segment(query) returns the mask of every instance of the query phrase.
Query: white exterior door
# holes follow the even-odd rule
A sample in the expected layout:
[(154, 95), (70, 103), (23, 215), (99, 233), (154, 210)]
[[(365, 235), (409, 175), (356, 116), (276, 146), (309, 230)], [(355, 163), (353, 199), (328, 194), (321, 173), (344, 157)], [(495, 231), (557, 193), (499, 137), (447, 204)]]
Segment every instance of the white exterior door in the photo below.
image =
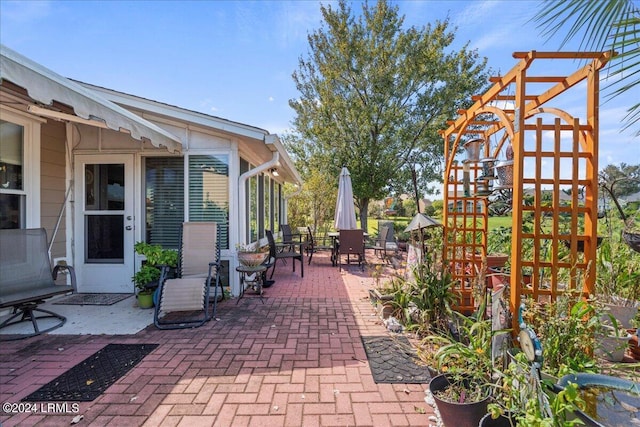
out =
[(134, 168), (134, 155), (76, 155), (75, 160), (75, 209), (74, 216), (75, 254), (74, 265), (77, 275), (78, 291), (82, 293), (131, 293), (135, 290), (130, 277), (134, 274)]

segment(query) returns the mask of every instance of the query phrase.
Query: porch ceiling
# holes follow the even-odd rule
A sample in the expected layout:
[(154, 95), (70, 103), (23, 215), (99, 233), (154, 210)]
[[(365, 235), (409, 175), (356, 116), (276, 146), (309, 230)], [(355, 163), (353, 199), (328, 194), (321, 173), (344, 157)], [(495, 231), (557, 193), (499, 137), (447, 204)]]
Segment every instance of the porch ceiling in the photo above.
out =
[[(142, 141), (148, 141), (156, 147), (165, 147), (171, 152), (180, 152), (182, 145), (180, 139), (156, 125), (105, 99), (94, 92), (34, 62), (1, 44), (0, 47), (0, 81), (8, 81), (25, 89), (31, 98), (46, 108), (31, 108), (31, 111), (38, 115), (79, 122), (99, 127), (103, 127), (128, 133), (135, 139)], [(74, 116), (54, 108), (55, 103), (61, 103), (73, 108)]]

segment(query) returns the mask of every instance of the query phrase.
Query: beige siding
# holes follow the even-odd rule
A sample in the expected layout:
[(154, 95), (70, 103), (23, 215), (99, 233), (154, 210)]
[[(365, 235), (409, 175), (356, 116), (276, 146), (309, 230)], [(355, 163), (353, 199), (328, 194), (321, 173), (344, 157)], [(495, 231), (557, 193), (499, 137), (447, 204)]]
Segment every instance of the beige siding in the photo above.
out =
[[(66, 130), (64, 123), (50, 121), (41, 127), (41, 224), (47, 231), (48, 238), (51, 239), (65, 198), (65, 134)], [(65, 241), (66, 237), (65, 216), (63, 216), (52, 248), (51, 259), (65, 256)]]

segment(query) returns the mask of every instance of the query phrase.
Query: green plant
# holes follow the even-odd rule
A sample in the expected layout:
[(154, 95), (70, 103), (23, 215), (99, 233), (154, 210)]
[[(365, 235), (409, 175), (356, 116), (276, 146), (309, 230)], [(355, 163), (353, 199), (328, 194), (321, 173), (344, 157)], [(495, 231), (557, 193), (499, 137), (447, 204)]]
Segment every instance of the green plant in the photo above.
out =
[(524, 353), (518, 353), (504, 370), (494, 371), (497, 378), (494, 386), (493, 401), (487, 406), (492, 418), (497, 418), (502, 415), (509, 419), (511, 425), (550, 427), (567, 427), (583, 423), (577, 418), (569, 419), (568, 415), (578, 408), (583, 409), (585, 404), (580, 395), (577, 384), (571, 383), (563, 389), (555, 389), (550, 382), (538, 380), (536, 371), (531, 369), (530, 364)]
[(597, 254), (596, 275), (596, 295), (605, 302), (614, 302), (618, 303), (622, 300), (631, 303), (640, 300), (640, 285), (640, 256), (632, 251), (626, 243), (611, 236), (602, 242)]
[(155, 244), (151, 244), (144, 242), (138, 242), (134, 245), (134, 249), (137, 254), (144, 255), (146, 264), (155, 267), (163, 266), (165, 265), (169, 267), (176, 267), (178, 260), (178, 252), (171, 249), (163, 249), (161, 245)]
[(149, 291), (148, 284), (158, 281), (161, 275), (161, 270), (155, 267), (146, 264), (141, 266), (141, 267), (132, 277), (133, 282), (140, 293)]
[(451, 308), (458, 300), (459, 296), (453, 289), (454, 280), (450, 273), (443, 264), (433, 262), (429, 257), (425, 257), (424, 262), (416, 265), (412, 271), (414, 280), (409, 283), (409, 292), (411, 296), (410, 301), (415, 308), (418, 322), (425, 330), (434, 331), (444, 331), (448, 330), (448, 324), (453, 312)]
[(539, 303), (527, 298), (523, 301), (526, 307), (523, 317), (538, 335), (542, 346), (544, 360), (542, 370), (547, 373), (554, 376), (572, 372), (597, 372), (598, 368), (593, 353), (596, 343), (595, 333), (600, 327), (599, 313), (594, 300), (583, 300), (579, 292), (559, 296), (554, 302), (546, 303)]
[(262, 253), (270, 251), (268, 246), (261, 246), (256, 242), (257, 243), (247, 244), (242, 244), (240, 243), (236, 244), (236, 251), (238, 252), (253, 253)]
[(160, 279), (161, 273), (161, 268), (165, 266), (175, 268), (178, 262), (178, 252), (171, 249), (163, 249), (161, 245), (151, 244), (144, 242), (138, 242), (134, 245), (134, 249), (137, 254), (146, 256), (140, 269), (132, 276), (132, 280), (139, 292), (144, 292), (149, 290), (149, 284), (156, 282)]
[(424, 342), (435, 345), (436, 351), (434, 356), (438, 371), (446, 374), (451, 385), (439, 397), (444, 400), (461, 403), (461, 399), (468, 401), (480, 401), (489, 395), (491, 388), (493, 365), (491, 350), (492, 337), (496, 332), (492, 332), (491, 321), (480, 317), (468, 317), (454, 311), (454, 320), (455, 329), (446, 333), (442, 333), (426, 337)]

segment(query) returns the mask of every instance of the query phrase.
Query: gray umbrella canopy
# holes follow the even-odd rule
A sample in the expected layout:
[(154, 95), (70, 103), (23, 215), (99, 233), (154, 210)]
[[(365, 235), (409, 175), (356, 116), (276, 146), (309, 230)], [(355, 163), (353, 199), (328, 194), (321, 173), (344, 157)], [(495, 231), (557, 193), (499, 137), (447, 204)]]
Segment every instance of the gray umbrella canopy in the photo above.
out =
[(336, 230), (356, 229), (357, 228), (352, 185), (350, 174), (347, 168), (343, 167), (339, 177), (339, 181), (338, 196), (336, 205), (334, 226)]
[(440, 222), (422, 213), (417, 213), (405, 229), (404, 232), (409, 232), (419, 230), (423, 228), (426, 228), (438, 226), (443, 226)]

